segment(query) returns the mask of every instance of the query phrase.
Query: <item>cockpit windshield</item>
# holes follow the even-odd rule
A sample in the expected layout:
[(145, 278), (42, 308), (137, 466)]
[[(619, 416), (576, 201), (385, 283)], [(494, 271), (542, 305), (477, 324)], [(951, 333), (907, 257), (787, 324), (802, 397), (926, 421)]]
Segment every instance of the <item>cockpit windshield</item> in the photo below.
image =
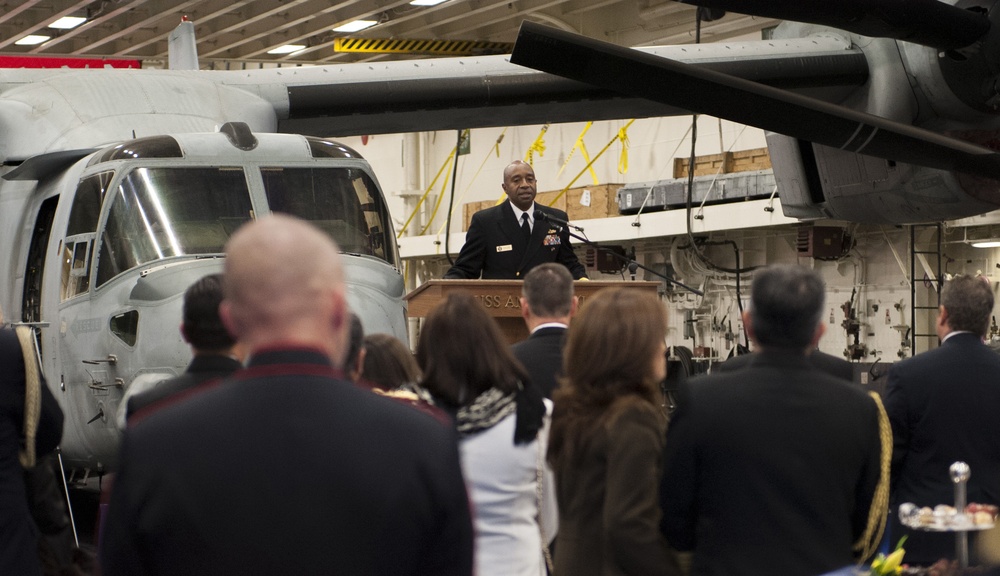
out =
[(100, 286), (120, 273), (148, 262), (175, 256), (222, 253), (226, 242), (239, 226), (252, 218), (252, 207), (246, 178), (243, 167), (137, 167), (126, 174), (114, 193), (113, 201), (102, 236), (96, 284)]
[[(238, 227), (254, 217), (245, 167), (177, 167), (139, 166), (125, 173), (117, 187), (107, 191), (111, 205), (103, 230), (99, 232), (100, 251), (97, 265), (96, 286), (100, 286), (121, 273), (149, 262), (179, 256), (223, 253), (226, 242)], [(330, 235), (344, 252), (379, 258), (394, 266), (399, 266), (395, 240), (384, 199), (373, 179), (361, 169), (345, 167), (261, 167), (260, 172), (270, 211), (289, 214), (309, 221)]]
[(261, 167), (261, 174), (270, 210), (288, 214), (308, 220), (334, 238), (343, 252), (371, 256), (381, 259), (394, 266), (398, 265), (395, 241), (384, 200), (374, 181), (364, 171), (354, 168), (332, 167)]

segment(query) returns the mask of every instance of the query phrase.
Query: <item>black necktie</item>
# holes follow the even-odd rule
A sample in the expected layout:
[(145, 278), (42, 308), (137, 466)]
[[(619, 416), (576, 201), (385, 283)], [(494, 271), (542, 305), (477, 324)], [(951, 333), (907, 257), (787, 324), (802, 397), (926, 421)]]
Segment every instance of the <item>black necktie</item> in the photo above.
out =
[(523, 213), (521, 218), (522, 222), (521, 229), (525, 240), (529, 240), (531, 235), (531, 231), (528, 218), (529, 218), (528, 213)]

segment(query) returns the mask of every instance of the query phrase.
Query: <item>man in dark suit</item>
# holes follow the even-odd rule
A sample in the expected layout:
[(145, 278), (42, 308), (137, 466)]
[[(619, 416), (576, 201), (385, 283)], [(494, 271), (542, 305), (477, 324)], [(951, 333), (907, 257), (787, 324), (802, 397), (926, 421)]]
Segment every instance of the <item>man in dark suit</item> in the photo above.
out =
[(525, 162), (516, 161), (505, 167), (502, 187), (509, 200), (495, 207), (482, 210), (473, 215), (464, 244), (454, 264), (445, 275), (445, 279), (520, 279), (533, 267), (546, 262), (558, 262), (567, 267), (575, 279), (586, 278), (586, 272), (573, 251), (568, 230), (536, 216), (542, 213), (566, 222), (568, 216), (564, 211), (536, 204), (537, 185), (532, 167)]
[[(853, 382), (854, 378), (854, 369), (852, 364), (846, 360), (817, 350), (813, 350), (808, 353), (808, 362), (820, 370), (836, 377)], [(735, 356), (712, 367), (713, 373), (730, 372), (749, 366), (754, 362), (757, 356), (752, 353)]]
[(511, 346), (513, 353), (528, 371), (532, 385), (538, 387), (546, 398), (551, 398), (553, 390), (557, 387), (557, 375), (562, 373), (562, 360), (566, 333), (570, 319), (577, 309), (578, 298), (574, 295), (573, 278), (563, 265), (552, 263), (545, 263), (534, 268), (525, 276), (520, 301), (521, 313), (530, 332), (528, 338)]
[(671, 544), (680, 550), (693, 550), (693, 575), (821, 574), (855, 563), (852, 547), (863, 534), (880, 472), (880, 448), (877, 407), (870, 397), (849, 383), (816, 369), (807, 359), (806, 351), (814, 349), (825, 329), (821, 321), (825, 288), (818, 274), (799, 266), (773, 266), (754, 274), (750, 310), (744, 314), (745, 327), (758, 349), (752, 363), (741, 370), (692, 379), (682, 384), (680, 401), (667, 433), (661, 490), (662, 530)]
[(309, 574), (394, 575), (470, 575), (472, 570), (472, 526), (454, 430), (421, 412), (349, 383), (340, 370), (347, 345), (348, 315), (339, 249), (326, 235), (301, 220), (273, 214), (244, 226), (227, 243), (224, 282), (225, 298), (219, 310), (224, 323), (251, 355), (247, 367), (213, 387), (175, 405), (163, 408), (126, 430), (99, 557), (104, 576), (132, 574), (239, 575)]
[[(0, 329), (0, 379), (0, 574), (35, 576), (41, 574), (38, 545), (38, 531), (32, 518), (25, 486), (25, 471), (19, 457), (25, 450), (23, 434), (24, 428), (26, 385), (25, 359), (22, 347), (14, 330)], [(34, 452), (38, 457), (52, 452), (60, 442), (63, 428), (63, 413), (44, 380), (40, 378), (40, 414), (34, 441)]]
[(218, 309), (223, 297), (221, 274), (212, 274), (199, 279), (185, 291), (180, 331), (183, 339), (191, 346), (193, 357), (184, 374), (161, 382), (154, 388), (130, 396), (126, 406), (126, 418), (132, 424), (133, 416), (143, 417), (151, 413), (160, 402), (175, 395), (199, 388), (201, 384), (230, 375), (241, 367), (242, 354), (240, 348), (221, 322)]
[[(889, 369), (885, 405), (892, 427), (894, 443), (891, 492), (892, 511), (898, 510), (898, 504), (909, 502), (921, 506), (954, 505), (954, 487), (948, 469), (956, 461), (966, 462), (972, 471), (967, 486), (967, 502), (1000, 504), (1000, 451), (997, 447), (1000, 431), (1000, 356), (982, 343), (989, 326), (994, 303), (993, 289), (984, 277), (958, 276), (944, 284), (936, 327), (941, 343), (940, 347), (895, 364)], [(908, 532), (905, 561), (917, 565), (929, 565), (942, 558), (956, 558), (956, 541), (953, 533), (935, 533), (905, 530), (895, 521), (891, 537), (894, 541)]]

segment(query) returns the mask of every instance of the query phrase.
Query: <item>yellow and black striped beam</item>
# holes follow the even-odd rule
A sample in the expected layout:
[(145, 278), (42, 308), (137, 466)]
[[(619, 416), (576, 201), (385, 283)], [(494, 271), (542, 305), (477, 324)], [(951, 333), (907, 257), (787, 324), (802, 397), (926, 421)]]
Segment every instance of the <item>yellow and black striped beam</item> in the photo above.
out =
[(477, 41), (392, 39), (354, 38), (343, 37), (334, 39), (334, 52), (357, 53), (391, 53), (459, 56), (464, 55), (481, 55), (504, 54), (510, 53), (514, 43)]

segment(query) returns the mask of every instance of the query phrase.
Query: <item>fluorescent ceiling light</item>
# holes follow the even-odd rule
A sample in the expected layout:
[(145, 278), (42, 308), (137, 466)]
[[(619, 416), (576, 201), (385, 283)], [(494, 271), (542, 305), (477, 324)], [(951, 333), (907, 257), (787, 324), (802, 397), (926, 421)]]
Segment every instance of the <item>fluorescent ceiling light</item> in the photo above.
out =
[(87, 21), (87, 17), (71, 16), (65, 16), (48, 25), (49, 28), (64, 29), (71, 29), (76, 27)]
[(50, 39), (50, 36), (40, 35), (28, 35), (14, 42), (17, 45), (23, 45), (27, 46), (40, 44)]
[(278, 54), (288, 54), (296, 52), (305, 49), (307, 45), (291, 44), (287, 44), (268, 51), (267, 54), (277, 55)]
[(995, 248), (1000, 247), (1000, 239), (983, 239), (985, 240), (972, 241), (970, 246), (977, 248)]
[(334, 32), (346, 32), (344, 33), (356, 32), (373, 26), (377, 24), (377, 21), (369, 20), (356, 20), (333, 29)]
[(412, 0), (409, 4), (416, 6), (434, 6), (443, 3), (449, 0)]

